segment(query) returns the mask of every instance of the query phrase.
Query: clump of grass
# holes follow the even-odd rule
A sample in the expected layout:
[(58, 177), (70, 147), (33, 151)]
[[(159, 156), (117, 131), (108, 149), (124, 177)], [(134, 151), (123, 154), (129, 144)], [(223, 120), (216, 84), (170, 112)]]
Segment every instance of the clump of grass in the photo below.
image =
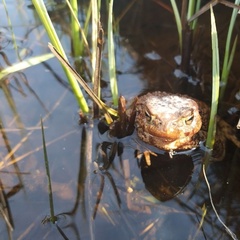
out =
[[(190, 0), (188, 5), (187, 20), (188, 20), (199, 10), (201, 2), (200, 0)], [(196, 18), (193, 22), (189, 22), (190, 29), (194, 30), (196, 27), (197, 20)]]
[[(89, 27), (85, 25), (85, 31), (81, 28), (80, 24), (77, 18), (78, 13), (77, 2), (76, 0), (71, 0), (70, 2), (67, 0), (67, 3), (71, 11), (71, 21), (72, 37), (73, 47), (75, 55), (83, 55), (82, 46), (79, 46), (79, 42), (82, 42), (83, 42), (86, 47), (88, 53), (91, 57), (92, 71), (92, 78), (93, 82), (96, 75), (95, 71), (99, 71), (97, 68), (98, 40), (99, 29), (100, 23), (100, 5), (101, 1), (97, 0), (92, 0), (90, 6), (92, 17), (91, 35), (92, 39), (92, 50), (90, 54), (84, 31), (85, 33)], [(113, 102), (115, 106), (117, 106), (118, 100), (118, 91), (116, 73), (116, 68), (114, 47), (113, 28), (113, 10), (113, 0), (109, 1), (108, 28), (108, 48), (109, 70), (109, 75), (111, 90), (113, 98)], [(42, 0), (33, 0), (33, 3), (44, 26), (52, 43), (65, 60), (67, 60), (66, 54), (63, 49), (49, 17), (45, 6)], [(88, 112), (88, 107), (79, 87), (71, 73), (64, 66), (64, 71), (65, 71), (71, 86), (78, 102), (83, 112)], [(79, 38), (79, 29), (82, 36), (82, 41)], [(86, 18), (88, 23), (89, 15), (89, 10)], [(100, 97), (100, 88), (97, 93), (97, 96)]]
[(190, 60), (191, 56), (192, 46), (193, 33), (196, 27), (197, 18), (194, 22), (189, 22), (189, 20), (195, 12), (199, 10), (200, 4), (200, 0), (197, 1), (193, 0), (188, 1), (184, 0), (182, 1), (182, 5), (181, 16), (177, 7), (176, 1), (175, 0), (171, 0), (171, 3), (176, 21), (179, 38), (179, 43), (180, 51), (182, 56), (181, 65), (181, 70), (186, 73), (188, 74), (189, 72)]
[(196, 20), (193, 22), (188, 23), (188, 20), (199, 10), (200, 4), (200, 0), (197, 0), (197, 2), (194, 0), (190, 0), (187, 5), (187, 1), (185, 0), (182, 1), (182, 10), (181, 17), (177, 6), (177, 4), (175, 0), (170, 0), (173, 10), (177, 27), (179, 38), (179, 44), (181, 52), (182, 52), (183, 44), (183, 40), (184, 36), (183, 35), (186, 28), (189, 28), (189, 30), (193, 30), (196, 28), (196, 24), (197, 20)]
[[(96, 76), (100, 76), (99, 73), (99, 66), (101, 66), (100, 62), (99, 53), (99, 45), (102, 45), (101, 41), (103, 41), (103, 32), (104, 34), (100, 21), (100, 15), (99, 11), (100, 7), (100, 1), (94, 0), (92, 2), (92, 56), (93, 82), (96, 81), (100, 81), (99, 77), (96, 78)], [(118, 90), (116, 72), (115, 51), (114, 47), (113, 26), (113, 0), (109, 0), (108, 11), (108, 28), (107, 35), (108, 57), (109, 73), (109, 77), (112, 96), (114, 106), (118, 106)], [(100, 89), (94, 93), (99, 97), (100, 97)], [(98, 36), (102, 35), (102, 37)], [(101, 84), (96, 84), (99, 85)]]
[[(215, 19), (213, 11), (212, 6), (210, 6), (211, 20), (211, 29), (212, 51), (212, 100), (211, 107), (210, 120), (208, 130), (208, 134), (206, 142), (206, 146), (211, 149), (213, 148), (214, 140), (216, 129), (216, 117), (218, 104), (220, 75), (219, 66), (219, 56), (218, 41), (216, 25)], [(210, 201), (213, 209), (217, 218), (221, 224), (222, 224), (226, 231), (232, 238), (233, 239), (237, 239), (236, 235), (227, 227), (218, 214), (218, 213), (213, 202), (210, 184), (209, 183), (207, 178), (206, 171), (208, 164), (208, 159), (210, 158), (205, 158), (206, 161), (203, 164), (202, 169), (204, 178), (206, 182), (208, 188)], [(203, 212), (203, 215), (202, 220), (204, 220), (205, 212)]]
[(182, 48), (182, 27), (181, 18), (178, 10), (177, 5), (175, 0), (170, 0), (171, 2), (174, 14), (177, 27), (179, 39), (179, 44), (181, 50)]
[[(224, 95), (228, 79), (228, 78), (232, 64), (234, 55), (236, 50), (237, 40), (238, 37), (236, 35), (231, 51), (230, 48), (233, 31), (233, 28), (235, 24), (237, 15), (238, 15), (239, 11), (238, 9), (233, 9), (231, 18), (228, 31), (225, 49), (225, 52), (223, 65), (221, 77), (221, 84), (220, 99), (222, 99)], [(239, 6), (240, 0), (235, 0), (235, 4)]]
[[(32, 0), (32, 1), (37, 12), (44, 26), (51, 41), (55, 46), (58, 51), (63, 55), (66, 60), (68, 58), (67, 57), (59, 39), (47, 11), (44, 2), (41, 0)], [(89, 111), (89, 109), (86, 101), (78, 84), (74, 77), (69, 70), (64, 67), (63, 68), (71, 86), (78, 104), (83, 112), (85, 113)]]
[(49, 45), (48, 45), (50, 49), (58, 59), (74, 76), (88, 94), (93, 101), (99, 106), (99, 108), (103, 110), (105, 118), (108, 124), (111, 124), (113, 121), (112, 117), (110, 115), (117, 117), (118, 115), (117, 111), (109, 107), (104, 103), (101, 100), (93, 91), (84, 80), (76, 71), (53, 46), (49, 43)]
[[(223, 97), (227, 83), (228, 78), (232, 63), (236, 48), (237, 42), (237, 38), (236, 36), (231, 50), (231, 42), (233, 31), (234, 23), (235, 25), (237, 15), (239, 11), (239, 6), (240, 0), (235, 0), (235, 4), (229, 3), (226, 1), (222, 2), (218, 1), (212, 1), (206, 4), (200, 9), (200, 5), (201, 1), (190, 0), (187, 6), (187, 1), (185, 0), (182, 1), (182, 13), (180, 18), (179, 11), (175, 0), (171, 0), (171, 2), (175, 18), (178, 31), (179, 38), (179, 42), (180, 50), (182, 54), (182, 62), (181, 66), (182, 70), (186, 72), (188, 71), (189, 57), (190, 51), (188, 49), (191, 45), (191, 31), (196, 29), (197, 18), (204, 13), (209, 10), (210, 6), (216, 5), (220, 3), (224, 4), (228, 7), (234, 8), (232, 14), (229, 26), (225, 50), (224, 60), (221, 77), (221, 83), (220, 100)], [(187, 49), (185, 52), (185, 48)], [(187, 36), (190, 35), (190, 37)]]

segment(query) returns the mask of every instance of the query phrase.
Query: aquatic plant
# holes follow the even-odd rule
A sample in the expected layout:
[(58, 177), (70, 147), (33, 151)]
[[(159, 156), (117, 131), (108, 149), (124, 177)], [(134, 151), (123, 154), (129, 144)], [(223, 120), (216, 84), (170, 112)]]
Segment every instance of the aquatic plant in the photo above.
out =
[(109, 74), (111, 89), (112, 94), (113, 98), (113, 102), (116, 107), (118, 103), (118, 91), (116, 73), (116, 68), (114, 47), (113, 28), (113, 0), (110, 0), (109, 3), (108, 25), (108, 52), (109, 70)]
[[(228, 78), (232, 64), (236, 49), (237, 42), (238, 36), (235, 37), (234, 42), (232, 46), (232, 48), (230, 51), (231, 45), (231, 41), (233, 33), (233, 28), (235, 24), (237, 15), (238, 15), (240, 9), (234, 8), (232, 12), (231, 20), (230, 21), (229, 26), (226, 43), (225, 50), (224, 60), (222, 70), (221, 78), (221, 82), (220, 99), (222, 99), (224, 95), (228, 79)], [(239, 5), (240, 1), (240, 0), (235, 0), (235, 5)]]
[(38, 64), (48, 60), (52, 58), (54, 55), (50, 53), (46, 54), (45, 54), (34, 57), (32, 57), (18, 63), (13, 63), (12, 65), (5, 68), (1, 70), (0, 71), (0, 83), (2, 82), (7, 75), (12, 74), (16, 72), (20, 71)]
[[(87, 50), (87, 54), (91, 57), (92, 73), (92, 80), (94, 84), (95, 79), (97, 75), (95, 71), (99, 71), (97, 64), (99, 64), (98, 60), (99, 56), (97, 55), (98, 39), (100, 27), (100, 1), (95, 0), (91, 2), (89, 9), (91, 9), (92, 21), (91, 30), (92, 28), (91, 37), (92, 39), (91, 54), (89, 49), (85, 34), (86, 31), (83, 30), (77, 18), (78, 12), (77, 1), (72, 0), (71, 2), (67, 1), (69, 7), (71, 12), (71, 27), (73, 48), (74, 56), (76, 57), (83, 56), (84, 53), (83, 50), (85, 46)], [(109, 75), (111, 90), (113, 98), (113, 102), (115, 106), (117, 106), (118, 96), (118, 91), (116, 73), (114, 45), (113, 30), (113, 14), (112, 10), (113, 6), (113, 0), (109, 1), (108, 28), (108, 48), (109, 70)], [(33, 3), (53, 45), (63, 57), (67, 60), (66, 54), (59, 40), (53, 25), (49, 17), (45, 6), (42, 0), (32, 0)], [(64, 70), (67, 76), (76, 98), (83, 112), (88, 112), (88, 106), (76, 81), (70, 72), (64, 67)], [(95, 93), (100, 98), (100, 87)], [(79, 38), (79, 30), (81, 33), (82, 39)], [(88, 19), (89, 15), (89, 10), (86, 18)], [(85, 26), (84, 30), (88, 29), (88, 26)], [(79, 46), (79, 42), (82, 44)]]
[(219, 56), (218, 39), (216, 25), (215, 19), (212, 8), (211, 9), (211, 30), (212, 50), (212, 95), (211, 106), (210, 119), (208, 129), (208, 133), (206, 142), (206, 146), (210, 149), (212, 149), (214, 144), (215, 135), (216, 129), (216, 118), (218, 106), (220, 76), (219, 63)]
[[(44, 2), (41, 0), (32, 0), (32, 1), (37, 12), (46, 30), (51, 41), (60, 53), (67, 59), (67, 58), (66, 54), (58, 37), (54, 27), (46, 9)], [(77, 82), (74, 77), (69, 71), (69, 70), (64, 67), (63, 68), (71, 86), (78, 104), (84, 113), (88, 112), (89, 110), (87, 103)]]
[(50, 49), (58, 59), (74, 76), (79, 83), (84, 89), (88, 94), (92, 100), (96, 103), (101, 110), (103, 110), (104, 115), (106, 120), (108, 124), (112, 123), (113, 121), (112, 117), (110, 115), (116, 116), (118, 115), (117, 111), (109, 107), (103, 102), (101, 100), (93, 91), (84, 80), (76, 71), (53, 46), (49, 43), (49, 45), (48, 45)]
[[(212, 6), (210, 6), (211, 22), (211, 29), (212, 51), (212, 96), (211, 107), (210, 118), (206, 143), (206, 147), (210, 149), (212, 149), (214, 144), (216, 129), (216, 119), (218, 106), (219, 94), (220, 80), (219, 57), (218, 39), (215, 18), (213, 11)], [(211, 205), (216, 216), (219, 221), (223, 226), (228, 234), (233, 238), (231, 239), (237, 239), (236, 235), (229, 228), (223, 221), (220, 217), (215, 207), (212, 197), (212, 193), (210, 185), (207, 177), (206, 170), (208, 166), (209, 161), (209, 157), (211, 157), (211, 153), (210, 156), (207, 151), (205, 154), (204, 161), (202, 167), (203, 176), (208, 188), (208, 191)], [(203, 222), (206, 214), (206, 208), (203, 208), (202, 222)]]
[(223, 98), (226, 86), (236, 48), (237, 40), (237, 35), (235, 38), (231, 49), (231, 41), (233, 33), (233, 28), (235, 24), (237, 15), (239, 10), (239, 6), (240, 0), (235, 0), (234, 4), (226, 1), (222, 2), (213, 0), (206, 4), (200, 9), (200, 5), (201, 1), (189, 1), (187, 5), (187, 1), (182, 1), (181, 17), (175, 0), (171, 0), (171, 2), (175, 18), (178, 31), (179, 39), (179, 44), (182, 55), (181, 69), (185, 72), (188, 72), (191, 51), (192, 41), (192, 32), (196, 29), (198, 17), (210, 9), (210, 6), (214, 6), (221, 3), (229, 7), (233, 8), (233, 10), (229, 26), (226, 43), (225, 52), (222, 70), (220, 82), (221, 81), (220, 99)]

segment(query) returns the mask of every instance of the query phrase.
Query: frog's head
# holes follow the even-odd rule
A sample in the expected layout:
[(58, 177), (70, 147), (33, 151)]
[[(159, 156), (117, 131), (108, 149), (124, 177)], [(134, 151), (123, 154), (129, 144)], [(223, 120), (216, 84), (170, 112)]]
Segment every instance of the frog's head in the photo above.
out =
[(139, 100), (136, 105), (137, 116), (136, 117), (136, 129), (141, 128), (145, 133), (158, 138), (166, 142), (169, 142), (181, 139), (184, 141), (184, 137), (188, 139), (197, 133), (200, 129), (202, 125), (201, 116), (200, 116), (197, 102), (192, 99), (185, 96), (171, 94), (163, 92), (155, 92), (153, 93), (149, 93), (139, 98)]

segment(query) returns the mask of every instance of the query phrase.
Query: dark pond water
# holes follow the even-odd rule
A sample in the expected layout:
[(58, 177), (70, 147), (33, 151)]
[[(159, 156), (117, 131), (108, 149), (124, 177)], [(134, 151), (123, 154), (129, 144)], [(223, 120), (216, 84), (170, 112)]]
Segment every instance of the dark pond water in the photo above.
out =
[[(136, 158), (136, 149), (143, 149), (142, 145), (135, 134), (123, 139), (115, 139), (106, 133), (102, 135), (97, 130), (98, 120), (94, 120), (92, 125), (79, 125), (78, 107), (72, 93), (66, 85), (66, 78), (57, 59), (53, 59), (10, 76), (5, 81), (1, 81), (0, 98), (0, 118), (1, 122), (0, 155), (1, 206), (0, 239), (165, 239), (231, 239), (225, 228), (219, 221), (211, 206), (208, 189), (201, 175), (202, 160), (204, 153), (203, 149), (196, 150), (190, 154), (179, 154), (170, 159), (168, 155), (163, 153), (151, 158), (151, 166)], [(116, 38), (116, 51), (119, 93), (130, 101), (137, 95), (147, 91), (158, 90), (187, 94), (208, 102), (211, 98), (211, 47), (209, 23), (209, 11), (199, 19), (200, 32), (194, 40), (194, 67), (199, 70), (192, 72), (191, 77), (176, 78), (179, 68), (176, 62), (179, 55), (178, 38), (175, 22), (172, 13), (164, 9), (155, 1), (133, 1), (133, 5), (120, 21), (120, 33)], [(207, 171), (214, 203), (221, 219), (239, 238), (240, 234), (240, 159), (239, 150), (228, 142), (226, 156), (223, 161), (210, 164)], [(25, 58), (49, 52), (47, 45), (49, 40), (33, 9), (30, 1), (7, 1), (7, 8), (20, 54)], [(220, 115), (235, 127), (237, 115), (229, 115), (228, 110), (232, 107), (239, 108), (239, 102), (235, 96), (239, 89), (239, 42), (226, 94), (220, 109)], [(40, 123), (41, 116), (44, 120), (45, 132), (53, 192), (54, 208), (58, 220), (56, 225), (46, 220), (50, 213), (47, 178), (45, 170)], [(19, 61), (13, 46), (11, 31), (4, 8), (1, 3), (1, 50), (12, 64)], [(53, 7), (49, 7), (64, 48), (70, 57), (70, 39), (68, 33), (68, 11), (64, 9), (58, 10)], [(222, 57), (231, 10), (222, 5), (214, 8), (219, 31), (220, 53)], [(124, 150), (120, 156), (116, 155), (113, 163), (106, 172), (98, 168), (104, 164), (99, 149), (105, 147), (110, 156), (110, 146)], [(114, 8), (116, 17), (121, 15), (130, 2), (121, 0), (115, 3)], [(103, 56), (102, 77), (108, 83), (108, 70), (105, 50)], [(110, 86), (103, 89), (103, 99), (111, 106)], [(6, 64), (2, 57), (1, 64), (4, 68)], [(236, 33), (239, 29), (239, 21), (235, 28)], [(11, 98), (6, 97), (6, 93), (11, 93)], [(103, 23), (106, 16), (103, 10)], [(85, 3), (79, 2), (85, 7)]]

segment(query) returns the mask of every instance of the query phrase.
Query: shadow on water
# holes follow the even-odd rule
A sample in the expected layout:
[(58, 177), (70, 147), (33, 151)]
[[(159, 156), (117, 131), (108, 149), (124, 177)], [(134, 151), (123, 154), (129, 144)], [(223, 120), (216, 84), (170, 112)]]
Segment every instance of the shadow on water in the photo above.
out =
[[(1, 209), (0, 232), (3, 239), (165, 239), (231, 239), (224, 228), (219, 222), (212, 209), (207, 186), (201, 174), (202, 160), (205, 151), (201, 148), (189, 153), (181, 153), (170, 158), (168, 154), (159, 153), (155, 156), (150, 154), (151, 165), (147, 164), (146, 155), (140, 154), (147, 148), (139, 140), (135, 133), (122, 139), (111, 138), (108, 133), (100, 134), (97, 127), (99, 120), (94, 120), (92, 125), (78, 125), (78, 107), (66, 81), (64, 73), (56, 59), (51, 59), (47, 63), (36, 66), (1, 82), (0, 97), (0, 193)], [(178, 76), (178, 38), (173, 15), (154, 1), (135, 1), (120, 21), (120, 34), (116, 36), (117, 42), (116, 51), (119, 91), (130, 102), (134, 97), (147, 91), (157, 90), (188, 94), (208, 103), (211, 97), (211, 45), (208, 13), (199, 19), (200, 29), (194, 43), (193, 56), (193, 70), (191, 76)], [(213, 200), (219, 214), (225, 223), (236, 235), (240, 236), (239, 228), (240, 220), (240, 195), (239, 186), (240, 176), (239, 151), (231, 143), (227, 143), (225, 161), (210, 163), (207, 173), (212, 192)], [(37, 55), (48, 51), (47, 44), (48, 40), (43, 29), (39, 23), (32, 8), (24, 5), (16, 9), (16, 3), (10, 3), (8, 7), (19, 49), (24, 50), (30, 55)], [(219, 111), (220, 115), (234, 126), (237, 117), (239, 104), (235, 96), (239, 88), (239, 67), (237, 59), (231, 71), (230, 83)], [(49, 213), (48, 193), (42, 146), (42, 139), (39, 122), (41, 116), (44, 120), (45, 131), (53, 192), (55, 214), (58, 218), (57, 224), (52, 224), (46, 220)], [(55, 22), (66, 51), (70, 52), (68, 24), (68, 12), (63, 9), (55, 10), (51, 10), (51, 17), (60, 20)], [(219, 28), (220, 50), (224, 48), (227, 25), (231, 11), (223, 6), (216, 6), (215, 11)], [(103, 57), (102, 77), (106, 84), (102, 91), (102, 97), (110, 106), (111, 100), (107, 72), (107, 59)], [(16, 62), (16, 56), (10, 40), (5, 40), (0, 49), (8, 56), (10, 62)], [(114, 9), (116, 16), (120, 16), (130, 1), (115, 1)], [(7, 19), (2, 20), (0, 32), (4, 39), (11, 39)], [(236, 59), (240, 58), (238, 45)], [(233, 108), (237, 110), (230, 114), (228, 110)]]

